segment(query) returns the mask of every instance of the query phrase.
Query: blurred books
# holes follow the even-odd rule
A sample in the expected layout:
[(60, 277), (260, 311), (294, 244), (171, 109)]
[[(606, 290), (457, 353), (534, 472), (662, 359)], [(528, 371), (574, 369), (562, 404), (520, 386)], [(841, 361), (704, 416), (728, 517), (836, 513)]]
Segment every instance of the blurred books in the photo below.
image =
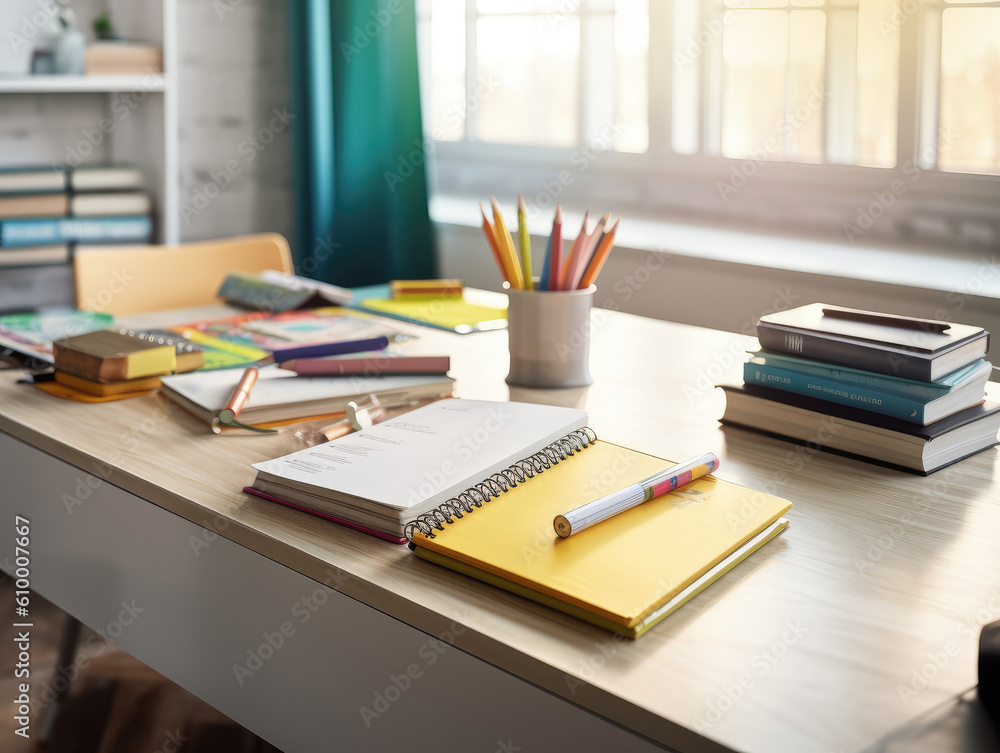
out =
[(0, 267), (38, 266), (68, 264), (76, 244), (147, 243), (152, 235), (152, 204), (149, 194), (143, 191), (143, 175), (137, 168), (121, 165), (79, 167), (49, 166), (0, 168)]

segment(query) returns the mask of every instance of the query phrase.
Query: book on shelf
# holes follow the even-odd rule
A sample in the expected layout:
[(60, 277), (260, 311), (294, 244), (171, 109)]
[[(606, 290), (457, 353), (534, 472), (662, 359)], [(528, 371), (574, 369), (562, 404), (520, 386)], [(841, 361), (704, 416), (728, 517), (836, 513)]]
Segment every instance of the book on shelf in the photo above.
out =
[(40, 218), (0, 220), (0, 246), (16, 246), (49, 245), (72, 242), (95, 243), (148, 242), (152, 233), (152, 222), (150, 216), (122, 216), (115, 217), (71, 218)]
[(50, 193), (65, 191), (67, 187), (67, 173), (65, 169), (54, 168), (50, 166), (25, 166), (21, 167), (0, 167), (0, 195), (15, 194)]
[(64, 192), (58, 193), (45, 193), (23, 194), (0, 195), (0, 219), (65, 216), (69, 214), (70, 204), (70, 196)]
[[(384, 405), (402, 404), (452, 393), (454, 380), (440, 376), (404, 376), (394, 375), (365, 378), (345, 377), (319, 377), (301, 378), (289, 371), (272, 366), (260, 368), (257, 381), (239, 417), (242, 423), (259, 424), (340, 413), (345, 411), (348, 401), (361, 402), (374, 393)], [(163, 377), (161, 381), (161, 394), (208, 424), (213, 422), (240, 380), (243, 372), (237, 368), (209, 371), (201, 370), (190, 373)]]
[(142, 215), (151, 214), (152, 204), (148, 193), (141, 191), (122, 191), (120, 192), (75, 193), (70, 200), (69, 214), (78, 217), (121, 216)]
[(984, 360), (976, 361), (934, 383), (923, 383), (804, 360), (800, 363), (793, 357), (759, 351), (744, 366), (744, 382), (851, 406), (923, 425), (929, 424), (983, 400), (985, 388), (992, 372), (992, 365)]
[(98, 41), (90, 44), (85, 51), (85, 71), (87, 75), (131, 75), (151, 73), (163, 73), (163, 57), (162, 48), (146, 44), (122, 41)]
[(400, 355), (384, 352), (378, 353), (358, 353), (332, 357), (327, 357), (296, 359), (282, 363), (280, 367), (293, 371), (300, 375), (356, 375), (389, 373), (412, 374), (446, 374), (450, 368), (450, 357), (445, 355)]
[(96, 382), (115, 382), (168, 374), (176, 370), (176, 350), (174, 345), (154, 342), (129, 336), (113, 330), (100, 330), (53, 341), (54, 364), (57, 371), (63, 371), (78, 377)]
[(76, 167), (58, 166), (29, 166), (0, 168), (0, 195), (19, 194), (47, 194), (65, 192), (70, 190), (79, 192), (92, 191), (135, 190), (143, 188), (143, 175), (139, 169), (126, 165), (106, 165), (96, 164)]
[(80, 192), (97, 191), (119, 191), (138, 190), (142, 188), (144, 181), (142, 172), (137, 168), (126, 165), (86, 165), (67, 169), (68, 177), (68, 187), (74, 191)]
[(539, 405), (446, 399), (325, 444), (255, 465), (258, 474), (251, 490), (270, 499), (388, 537), (408, 535), (416, 555), (631, 638), (638, 637), (784, 529), (789, 502), (708, 476), (633, 508), (564, 540), (555, 535), (553, 517), (670, 467), (669, 461), (596, 439), (584, 411)]
[(71, 250), (69, 244), (52, 244), (46, 245), (19, 247), (0, 247), (0, 267), (32, 266), (69, 263), (71, 256)]
[(989, 333), (980, 327), (893, 315), (816, 303), (761, 317), (757, 327), (757, 336), (762, 348), (797, 355), (807, 359), (840, 364), (863, 370), (925, 382), (933, 382), (987, 355)]
[(987, 390), (988, 399), (926, 426), (854, 407), (756, 385), (723, 384), (727, 404), (722, 422), (860, 460), (925, 475), (996, 445), (1000, 422), (1000, 388), (992, 384), (993, 393)]

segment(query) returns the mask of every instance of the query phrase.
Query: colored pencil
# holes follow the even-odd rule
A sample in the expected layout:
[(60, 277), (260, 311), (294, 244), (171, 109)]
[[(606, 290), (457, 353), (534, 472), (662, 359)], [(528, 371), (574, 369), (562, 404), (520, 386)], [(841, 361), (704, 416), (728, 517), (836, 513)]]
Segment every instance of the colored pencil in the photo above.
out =
[(502, 259), (493, 228), (486, 215), (481, 203), (479, 204), (483, 220), (483, 231), (494, 257), (496, 263), (504, 280), (508, 282), (510, 278)]
[(526, 207), (523, 195), (519, 193), (517, 214), (518, 220), (518, 231), (521, 266), (524, 278), (524, 288), (528, 290), (534, 289), (531, 252), (530, 243), (530, 235), (527, 227), (526, 218)]
[(551, 255), (552, 238), (551, 235), (548, 239), (543, 264), (543, 268), (538, 287), (537, 289), (545, 291), (549, 290), (549, 282)]
[(560, 279), (559, 290), (569, 290), (573, 289), (569, 282), (572, 280), (574, 270), (579, 263), (579, 259), (585, 245), (589, 237), (586, 231), (586, 223), (590, 212), (586, 212), (584, 217), (580, 232), (572, 245), (564, 266), (564, 269)]
[(561, 206), (557, 204), (556, 212), (550, 237), (550, 251), (551, 263), (550, 274), (548, 282), (548, 290), (558, 290), (562, 272), (562, 253), (563, 249), (562, 230), (562, 219)]
[(499, 204), (495, 198), (491, 196), (491, 201), (494, 217), (494, 222), (498, 245), (501, 255), (510, 274), (509, 284), (516, 289), (524, 289), (524, 283), (521, 268), (515, 252), (512, 238), (505, 226)]
[(621, 219), (620, 216), (603, 237), (589, 264), (587, 269), (584, 274), (578, 288), (583, 289), (587, 288), (595, 282), (613, 246), (615, 234)]
[(593, 232), (589, 234), (578, 256), (567, 280), (566, 289), (571, 290), (579, 289), (583, 275), (604, 235), (604, 229), (610, 216), (610, 211), (601, 218)]

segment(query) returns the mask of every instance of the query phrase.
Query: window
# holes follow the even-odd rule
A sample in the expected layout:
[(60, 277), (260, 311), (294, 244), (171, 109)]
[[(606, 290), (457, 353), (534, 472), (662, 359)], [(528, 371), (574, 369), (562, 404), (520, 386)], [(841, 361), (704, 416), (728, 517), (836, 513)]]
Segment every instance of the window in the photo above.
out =
[(797, 229), (857, 242), (858, 238), (970, 246), (1000, 245), (1000, 66), (1000, 3), (967, 0), (452, 0), (424, 0), (418, 4), (423, 98), (427, 127), (436, 142), (438, 189), (447, 194), (531, 192), (535, 209), (546, 209), (556, 201), (620, 207), (620, 211), (780, 229)]

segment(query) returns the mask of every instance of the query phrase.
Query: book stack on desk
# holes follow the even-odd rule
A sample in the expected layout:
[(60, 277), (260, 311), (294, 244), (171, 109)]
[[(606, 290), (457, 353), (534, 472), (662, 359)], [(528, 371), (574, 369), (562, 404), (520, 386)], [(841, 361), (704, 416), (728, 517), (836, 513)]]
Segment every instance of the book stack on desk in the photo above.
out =
[(744, 385), (722, 385), (728, 397), (724, 421), (818, 446), (828, 450), (925, 474), (995, 445), (1000, 422), (1000, 404), (986, 400), (986, 388), (994, 367), (985, 359), (990, 334), (980, 327), (908, 318), (819, 304), (814, 304), (761, 318), (757, 332), (761, 347), (744, 366)]
[(203, 353), (199, 348), (181, 338), (164, 333), (106, 329), (54, 341), (53, 346), (56, 381), (64, 387), (96, 397), (129, 396), (160, 388), (160, 378), (168, 374), (200, 368), (204, 363)]

